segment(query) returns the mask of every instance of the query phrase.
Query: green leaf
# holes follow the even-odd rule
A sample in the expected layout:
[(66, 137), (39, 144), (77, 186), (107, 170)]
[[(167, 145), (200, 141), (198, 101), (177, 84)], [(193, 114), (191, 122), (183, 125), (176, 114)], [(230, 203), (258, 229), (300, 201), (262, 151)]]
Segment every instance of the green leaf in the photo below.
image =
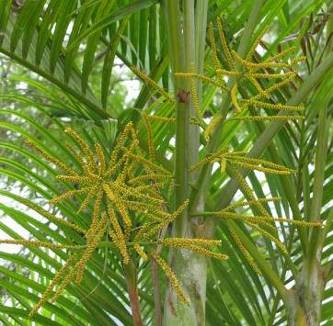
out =
[(153, 5), (159, 1), (156, 0), (138, 0), (131, 4), (123, 7), (114, 12), (110, 15), (104, 18), (97, 23), (93, 25), (79, 36), (71, 45), (71, 46), (67, 48), (67, 51), (70, 51), (76, 46), (84, 39), (90, 35), (102, 30), (112, 24), (112, 23), (122, 19), (129, 15), (138, 11), (149, 7)]

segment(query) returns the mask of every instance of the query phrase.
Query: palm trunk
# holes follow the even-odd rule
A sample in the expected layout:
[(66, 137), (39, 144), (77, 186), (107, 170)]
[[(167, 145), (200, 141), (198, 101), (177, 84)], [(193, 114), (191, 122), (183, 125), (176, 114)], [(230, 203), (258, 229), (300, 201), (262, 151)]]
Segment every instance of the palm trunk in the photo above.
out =
[[(308, 246), (306, 252), (304, 264), (302, 269), (296, 281), (296, 287), (294, 298), (294, 307), (290, 316), (290, 326), (320, 326), (320, 315), (322, 296), (325, 285), (325, 278), (323, 270), (320, 264), (324, 235), (324, 229), (314, 229), (309, 232)], [(313, 195), (310, 216), (312, 221), (321, 221), (320, 217), (322, 205), (325, 166), (327, 157), (328, 145), (328, 134), (327, 109), (330, 97), (323, 95), (322, 102), (322, 107), (319, 116), (319, 125), (317, 139), (317, 143), (314, 178)]]
[[(201, 73), (203, 67), (208, 1), (198, 1), (195, 9), (195, 0), (178, 1), (180, 0), (170, 1), (165, 0), (164, 7), (169, 37), (169, 46), (170, 62), (173, 73), (180, 72), (192, 72)], [(170, 254), (170, 264), (181, 283), (190, 300), (188, 305), (181, 304), (171, 286), (168, 290), (165, 299), (164, 317), (163, 325), (168, 326), (205, 325), (205, 311), (207, 264), (206, 259), (197, 255), (184, 250), (173, 250)], [(195, 176), (189, 172), (189, 167), (197, 161), (199, 148), (199, 127), (190, 124), (191, 118), (195, 116), (191, 98), (191, 80), (174, 77), (175, 94), (177, 99), (176, 112), (176, 139), (175, 172), (175, 207), (177, 207), (190, 197), (190, 184), (194, 182)], [(196, 224), (198, 220), (190, 219), (187, 209), (177, 220), (173, 229), (173, 236), (178, 237), (188, 237), (197, 236)], [(201, 103), (201, 85), (198, 81), (196, 84), (199, 101)]]
[(296, 289), (292, 297), (291, 308), (289, 312), (289, 326), (320, 326), (320, 316), (322, 296), (323, 291), (325, 282), (324, 282), (322, 273), (319, 264), (318, 264), (309, 271), (306, 267), (302, 270), (297, 281)]
[(165, 303), (164, 324), (166, 326), (170, 325), (188, 326), (199, 325), (201, 326), (205, 324), (205, 311), (207, 264), (205, 258), (186, 252), (178, 251), (172, 258), (172, 265), (175, 272), (182, 283), (185, 290), (190, 298), (190, 304), (185, 305), (179, 302), (174, 292), (170, 288), (168, 292)]

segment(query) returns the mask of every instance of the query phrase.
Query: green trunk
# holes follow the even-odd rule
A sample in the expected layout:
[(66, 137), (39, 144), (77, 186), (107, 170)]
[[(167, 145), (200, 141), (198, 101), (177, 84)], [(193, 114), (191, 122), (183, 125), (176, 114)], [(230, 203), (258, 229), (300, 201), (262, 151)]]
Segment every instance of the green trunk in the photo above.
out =
[[(170, 62), (173, 73), (180, 72), (194, 72), (201, 73), (203, 68), (207, 18), (208, 1), (199, 1), (195, 7), (195, 0), (175, 1), (163, 1), (168, 33)], [(168, 289), (165, 300), (164, 318), (163, 322), (164, 326), (173, 325), (186, 326), (205, 325), (205, 312), (207, 265), (206, 259), (190, 252), (185, 250), (173, 250), (170, 254), (170, 265), (180, 281), (190, 300), (188, 306), (180, 303), (172, 287)], [(191, 81), (183, 78), (174, 77), (174, 90), (177, 101), (176, 110), (176, 139), (175, 172), (175, 207), (177, 207), (190, 197), (190, 186), (194, 181), (196, 176), (189, 172), (189, 167), (198, 160), (199, 144), (199, 128), (189, 123), (194, 114), (194, 110), (191, 101)], [(197, 226), (199, 219), (189, 219), (188, 209), (179, 217), (174, 226), (172, 234), (176, 237), (191, 237), (198, 234)], [(201, 83), (197, 82), (197, 92), (201, 103)], [(190, 202), (189, 209), (198, 209), (198, 207), (192, 207)], [(199, 232), (202, 238), (206, 232)]]
[(292, 309), (289, 313), (289, 326), (320, 326), (320, 316), (322, 295), (324, 287), (324, 283), (320, 266), (318, 264), (309, 271), (305, 267), (301, 272), (297, 281), (297, 285), (294, 293), (293, 293), (291, 305)]
[(172, 258), (172, 265), (175, 272), (182, 283), (191, 301), (190, 304), (186, 305), (179, 302), (174, 292), (170, 288), (167, 294), (165, 302), (164, 323), (165, 326), (177, 325), (186, 326), (205, 325), (205, 312), (206, 290), (207, 262), (205, 258), (193, 254), (188, 251), (179, 250)]
[[(292, 312), (290, 315), (290, 326), (320, 326), (320, 315), (322, 296), (325, 285), (325, 279), (323, 270), (320, 264), (322, 248), (323, 244), (322, 240), (322, 229), (313, 229), (309, 234), (308, 248), (306, 254), (304, 265), (296, 280), (294, 299)], [(315, 165), (313, 193), (310, 216), (312, 221), (320, 221), (320, 216), (322, 207), (322, 203), (325, 165), (327, 157), (328, 145), (328, 131), (327, 112), (328, 102), (330, 98), (323, 94), (321, 98), (322, 102), (322, 108), (319, 115), (319, 124), (317, 138), (317, 143)]]

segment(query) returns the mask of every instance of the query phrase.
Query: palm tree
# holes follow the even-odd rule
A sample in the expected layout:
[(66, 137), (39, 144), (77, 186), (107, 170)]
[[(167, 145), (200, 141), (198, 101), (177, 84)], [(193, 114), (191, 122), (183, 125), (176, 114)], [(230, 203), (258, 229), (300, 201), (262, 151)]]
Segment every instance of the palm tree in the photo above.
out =
[[(1, 96), (0, 144), (1, 198), (0, 208), (6, 221), (0, 221), (1, 243), (22, 246), (19, 253), (0, 251), (1, 321), (4, 325), (28, 324), (61, 325), (329, 325), (332, 320), (332, 280), (333, 276), (332, 243), (333, 144), (332, 140), (333, 32), (332, 5), (327, 0), (271, 0), (241, 1), (149, 0), (127, 1), (5, 0), (0, 3), (0, 50), (6, 71)], [(140, 91), (133, 103), (127, 104), (121, 87), (116, 88), (117, 64), (125, 67), (125, 73), (141, 81)], [(8, 57), (15, 68), (8, 67)]]

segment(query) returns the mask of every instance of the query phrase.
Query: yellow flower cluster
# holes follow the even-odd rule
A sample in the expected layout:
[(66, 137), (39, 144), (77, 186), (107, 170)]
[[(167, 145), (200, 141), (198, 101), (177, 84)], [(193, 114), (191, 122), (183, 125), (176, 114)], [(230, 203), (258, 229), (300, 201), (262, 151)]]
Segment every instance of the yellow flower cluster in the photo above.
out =
[(203, 256), (215, 258), (220, 260), (224, 260), (228, 259), (228, 256), (209, 250), (213, 246), (217, 246), (221, 244), (220, 240), (201, 239), (193, 238), (195, 239), (183, 238), (168, 238), (161, 241), (162, 244), (169, 247), (181, 248), (195, 252)]
[(216, 162), (220, 162), (221, 170), (223, 173), (226, 168), (227, 163), (230, 163), (231, 166), (236, 167), (247, 168), (245, 169), (260, 171), (266, 173), (278, 174), (282, 175), (286, 175), (290, 174), (294, 172), (294, 170), (278, 164), (276, 164), (266, 160), (253, 158), (246, 156), (246, 152), (238, 152), (240, 151), (228, 152), (225, 148), (219, 151), (208, 155), (203, 159), (195, 164), (190, 168), (190, 173), (196, 170), (204, 165), (209, 164)]
[(227, 219), (243, 220), (244, 221), (253, 224), (271, 224), (272, 222), (287, 223), (293, 225), (297, 225), (303, 227), (319, 227), (322, 225), (318, 222), (309, 222), (301, 220), (287, 219), (289, 218), (279, 217), (277, 218), (264, 216), (260, 215), (250, 216), (244, 214), (240, 214), (223, 210), (224, 211), (216, 212), (212, 213), (212, 215)]
[[(55, 301), (59, 296), (62, 292), (61, 290), (64, 285), (67, 286), (71, 279), (73, 270), (72, 265), (75, 264), (77, 258), (76, 255), (72, 255), (62, 267), (55, 275), (53, 279), (47, 287), (38, 303), (33, 307), (30, 313), (31, 318), (48, 300)], [(57, 290), (53, 295), (53, 291), (56, 286), (58, 286)]]
[(155, 254), (152, 254), (152, 257), (163, 271), (169, 280), (177, 295), (180, 301), (181, 302), (185, 304), (189, 303), (190, 301), (188, 297), (185, 293), (183, 289), (181, 284), (177, 278), (175, 274), (171, 268), (164, 259), (163, 259), (159, 256)]
[[(236, 114), (225, 121), (240, 120), (248, 120), (252, 121), (300, 119), (304, 116), (289, 113), (299, 112), (303, 110), (303, 106), (289, 105), (282, 103), (277, 103), (271, 94), (275, 91), (282, 89), (293, 81), (298, 76), (294, 71), (293, 66), (304, 59), (303, 57), (293, 59), (289, 62), (285, 61), (281, 61), (294, 51), (295, 47), (283, 51), (276, 55), (270, 57), (262, 62), (256, 62), (257, 57), (254, 52), (261, 41), (263, 35), (259, 35), (244, 59), (236, 51), (232, 50), (229, 45), (222, 26), (222, 21), (219, 17), (217, 20), (217, 29), (223, 54), (219, 55), (218, 48), (214, 33), (214, 27), (212, 23), (208, 27), (208, 39), (210, 44), (212, 61), (212, 65), (214, 69), (214, 74), (212, 77), (199, 74), (192, 72), (180, 72), (176, 73), (177, 77), (203, 81), (223, 91), (227, 91)], [(240, 113), (249, 107), (279, 111), (285, 111), (286, 115), (245, 115)], [(209, 138), (221, 118), (220, 113), (217, 113), (213, 118), (205, 129), (205, 138)], [(201, 118), (202, 113), (198, 105), (196, 90), (192, 86), (191, 91), (192, 102), (195, 104), (195, 111), (200, 113), (200, 115), (196, 114), (196, 118)], [(256, 94), (251, 97), (247, 98), (249, 92), (241, 92), (240, 89), (245, 82), (253, 87)]]
[(168, 102), (173, 103), (176, 101), (170, 96), (170, 94), (166, 91), (160, 86), (156, 82), (135, 66), (131, 66), (132, 71), (145, 83), (153, 90), (163, 96)]
[(46, 241), (30, 240), (20, 239), (16, 240), (6, 239), (5, 240), (1, 239), (0, 244), (21, 245), (25, 247), (34, 248), (46, 248), (54, 250), (61, 249), (72, 249), (74, 250), (80, 248), (79, 246), (62, 244), (54, 244)]
[[(70, 255), (68, 259), (59, 271), (57, 272), (40, 299), (30, 312), (30, 317), (37, 313), (40, 307), (41, 307), (49, 300), (53, 302), (60, 296), (68, 285), (70, 283), (75, 280), (77, 284), (81, 282), (86, 265), (103, 237), (107, 226), (107, 219), (105, 215), (96, 224), (96, 226), (91, 226), (86, 235), (88, 239), (87, 242), (82, 251), (81, 246), (55, 245), (46, 243), (48, 242), (42, 243), (37, 241), (25, 240), (20, 241), (16, 240), (16, 244), (22, 244), (28, 247), (34, 245), (37, 247), (46, 247), (52, 249), (62, 249), (64, 248), (79, 251), (75, 254)], [(53, 293), (55, 288), (57, 290)]]
[(248, 251), (239, 237), (235, 231), (230, 227), (228, 229), (230, 233), (231, 236), (235, 242), (240, 251), (241, 252), (248, 263), (257, 274), (261, 274), (260, 270), (256, 264), (250, 253)]
[[(166, 117), (142, 113), (142, 121), (146, 130), (148, 149), (146, 153), (142, 150), (133, 123), (127, 124), (118, 137), (113, 147), (110, 151), (98, 144), (91, 146), (75, 131), (69, 128), (65, 130), (75, 145), (65, 145), (79, 165), (78, 171), (64, 162), (47, 154), (44, 150), (33, 145), (42, 156), (62, 170), (62, 174), (56, 177), (59, 181), (68, 184), (70, 188), (52, 199), (50, 204), (57, 204), (75, 197), (79, 200), (78, 214), (88, 211), (92, 212), (87, 230), (73, 223), (67, 222), (41, 209), (35, 209), (52, 221), (75, 230), (85, 237), (86, 245), (66, 244), (54, 244), (47, 242), (28, 240), (1, 240), (0, 243), (16, 244), (31, 247), (43, 247), (53, 250), (70, 250), (69, 258), (55, 275), (38, 302), (31, 311), (31, 316), (48, 301), (55, 301), (71, 282), (81, 283), (86, 267), (93, 254), (103, 241), (111, 242), (125, 265), (135, 258), (155, 261), (168, 278), (181, 302), (188, 303), (189, 299), (172, 269), (162, 257), (160, 251), (154, 250), (156, 246), (187, 250), (203, 256), (224, 260), (229, 258), (216, 250), (221, 241), (208, 239), (164, 238), (166, 228), (190, 205), (188, 199), (170, 213), (164, 194), (174, 179), (172, 174), (163, 167), (156, 163), (156, 153), (151, 121), (174, 123), (175, 119), (173, 115)], [(223, 55), (219, 54), (212, 23), (208, 29), (208, 38), (210, 43), (214, 73), (212, 77), (196, 73), (194, 69), (188, 72), (180, 72), (175, 75), (179, 78), (187, 78), (191, 80), (189, 92), (196, 116), (191, 118), (191, 122), (205, 129), (204, 136), (208, 139), (215, 129), (226, 118), (217, 113), (206, 126), (197, 91), (197, 81), (203, 81), (227, 93), (235, 112), (227, 121), (238, 120), (282, 120), (303, 117), (299, 114), (304, 107), (276, 102), (272, 95), (277, 90), (283, 89), (297, 77), (292, 67), (303, 58), (297, 58), (288, 63), (283, 61), (294, 49), (288, 49), (261, 62), (256, 62), (255, 51), (261, 39), (262, 35), (255, 41), (245, 58), (240, 57), (238, 53), (232, 50), (223, 31), (222, 21), (218, 19), (216, 26)], [(249, 199), (247, 204), (253, 205), (260, 214), (253, 216), (242, 215), (232, 210), (244, 204), (234, 204), (221, 211), (208, 214), (223, 219), (242, 220), (273, 242), (284, 253), (286, 249), (274, 233), (274, 222), (287, 223), (303, 226), (319, 226), (315, 224), (281, 218), (270, 218), (262, 204), (263, 200), (255, 198), (251, 190), (237, 169), (242, 168), (284, 175), (291, 174), (293, 170), (265, 160), (247, 157), (245, 152), (222, 149), (215, 153), (211, 153), (190, 168), (191, 172), (209, 163), (220, 162), (221, 172), (232, 170), (240, 186)], [(169, 105), (175, 104), (175, 99), (157, 83), (135, 67), (132, 67), (133, 72), (140, 78)], [(230, 234), (252, 267), (259, 270), (238, 235), (229, 227)], [(282, 111), (287, 113), (282, 115), (244, 115), (244, 110), (249, 108), (258, 108), (270, 111)], [(245, 82), (252, 87), (253, 96), (248, 98), (248, 92), (241, 92)]]
[(134, 252), (142, 261), (155, 260), (175, 288), (181, 302), (189, 302), (173, 270), (160, 255), (160, 251), (153, 250), (157, 246), (182, 248), (204, 256), (224, 260), (228, 258), (224, 255), (210, 249), (221, 244), (219, 240), (197, 239), (160, 238), (170, 224), (187, 208), (189, 201), (185, 201), (173, 212), (168, 211), (168, 205), (162, 194), (162, 189), (168, 189), (172, 183), (173, 177), (169, 172), (154, 161), (155, 155), (155, 148), (153, 140), (153, 133), (148, 116), (144, 116), (143, 121), (147, 131), (148, 139), (148, 154), (142, 152), (133, 124), (129, 123), (120, 134), (109, 156), (100, 144), (95, 144), (93, 148), (75, 131), (71, 129), (65, 129), (67, 133), (78, 147), (80, 151), (75, 150), (75, 146), (65, 145), (79, 164), (78, 172), (60, 160), (49, 156), (42, 148), (36, 148), (40, 154), (61, 169), (65, 173), (57, 176), (58, 181), (68, 184), (74, 184), (76, 188), (68, 190), (52, 199), (50, 204), (57, 204), (75, 197), (80, 201), (78, 213), (84, 212), (89, 206), (92, 212), (89, 228), (86, 230), (75, 224), (64, 221), (47, 212), (43, 211), (43, 215), (54, 221), (70, 228), (85, 236), (86, 241), (85, 245), (67, 244), (59, 244), (30, 240), (2, 240), (0, 243), (6, 243), (57, 250), (67, 249), (74, 252), (56, 274), (37, 304), (32, 309), (31, 316), (37, 312), (48, 300), (53, 301), (57, 299), (71, 282), (81, 283), (87, 265), (93, 254), (100, 245), (103, 239), (111, 242), (113, 247), (117, 249), (124, 265), (135, 258)]
[[(309, 222), (302, 220), (294, 219), (290, 219), (283, 217), (271, 217), (263, 205), (263, 203), (280, 200), (280, 198), (272, 197), (274, 198), (256, 198), (252, 190), (244, 178), (239, 172), (232, 168), (231, 171), (238, 183), (247, 200), (231, 204), (222, 210), (215, 212), (206, 212), (201, 215), (215, 217), (225, 220), (243, 221), (262, 236), (273, 242), (276, 246), (284, 255), (288, 254), (284, 244), (279, 239), (275, 223), (286, 223), (290, 225), (295, 225), (301, 227), (321, 227), (321, 223), (317, 222)], [(239, 237), (228, 224), (228, 228), (231, 236), (235, 242), (235, 243), (244, 256), (244, 257), (257, 273), (259, 270), (250, 254)], [(257, 215), (250, 215), (243, 213), (235, 212), (236, 209), (245, 206), (249, 206), (260, 213)], [(199, 213), (194, 215), (200, 215)]]
[[(79, 164), (78, 171), (61, 161), (49, 155), (42, 149), (30, 144), (44, 157), (62, 170), (64, 174), (57, 176), (58, 181), (75, 185), (75, 189), (71, 189), (53, 198), (49, 203), (54, 204), (69, 200), (75, 196), (81, 201), (78, 213), (85, 211), (91, 205), (92, 211), (90, 225), (87, 230), (56, 217), (49, 213), (43, 211), (45, 217), (50, 217), (51, 221), (59, 222), (85, 235), (86, 241), (85, 246), (56, 244), (45, 242), (29, 240), (3, 240), (2, 243), (7, 243), (21, 245), (28, 247), (44, 247), (54, 250), (67, 249), (76, 251), (75, 260), (71, 257), (57, 274), (39, 301), (32, 310), (32, 314), (37, 312), (40, 307), (48, 300), (59, 296), (69, 283), (73, 281), (80, 283), (83, 277), (86, 266), (91, 257), (103, 239), (111, 241), (114, 247), (118, 249), (124, 264), (128, 264), (131, 258), (131, 248), (143, 258), (149, 258), (138, 241), (148, 238), (153, 241), (160, 229), (165, 227), (177, 217), (187, 206), (187, 202), (174, 212), (168, 213), (166, 202), (159, 189), (164, 189), (172, 180), (172, 176), (168, 171), (151, 160), (154, 156), (153, 142), (151, 141), (148, 159), (139, 146), (139, 141), (132, 123), (128, 123), (120, 134), (109, 156), (98, 142), (92, 149), (77, 132), (69, 128), (66, 132), (80, 150), (78, 152), (73, 145), (65, 145)], [(139, 218), (134, 227), (133, 217)], [(152, 132), (150, 128), (150, 136), (152, 139)], [(52, 293), (56, 287), (56, 294)]]

